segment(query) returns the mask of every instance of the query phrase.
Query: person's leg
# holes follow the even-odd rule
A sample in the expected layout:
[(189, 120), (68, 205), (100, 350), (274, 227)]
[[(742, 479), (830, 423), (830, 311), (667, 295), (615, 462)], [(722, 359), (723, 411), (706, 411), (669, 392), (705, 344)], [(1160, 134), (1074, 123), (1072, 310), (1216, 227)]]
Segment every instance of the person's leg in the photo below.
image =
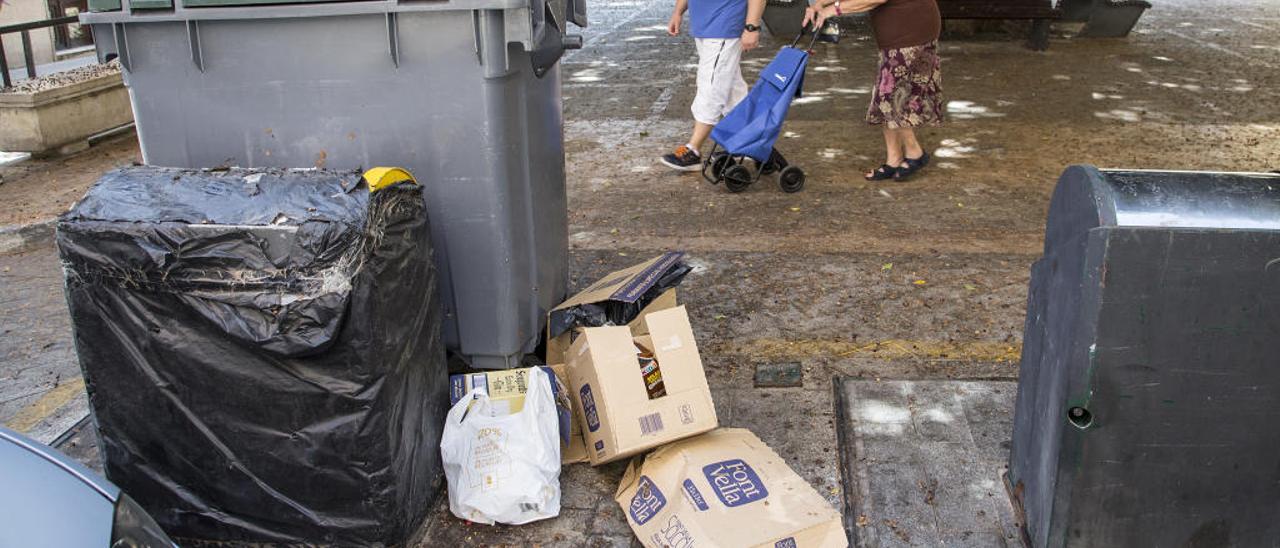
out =
[(691, 110), (694, 120), (692, 135), (687, 143), (679, 146), (672, 152), (662, 157), (660, 161), (667, 166), (680, 171), (697, 171), (701, 165), (700, 149), (709, 135), (714, 124), (719, 118), (721, 105), (724, 99), (716, 88), (715, 79), (716, 60), (723, 47), (724, 40), (698, 38), (695, 42), (699, 58), (696, 80), (696, 91)]
[(726, 60), (729, 80), (732, 84), (724, 111), (725, 115), (739, 104), (748, 94), (750, 89), (742, 74), (741, 67), (741, 58), (742, 52), (740, 39), (731, 39), (730, 48)]
[[(903, 153), (903, 145), (900, 130), (883, 125), (882, 132), (885, 143), (886, 155), (885, 165), (896, 167), (901, 167), (904, 162)], [(866, 177), (870, 178), (876, 175), (875, 171), (866, 173)]]
[(909, 121), (908, 127), (904, 127), (901, 138), (904, 148), (904, 169), (899, 170), (896, 179), (900, 181), (908, 180), (929, 164), (931, 157), (918, 140), (913, 128), (919, 126), (936, 125), (942, 121), (944, 110), (940, 86), (941, 81), (940, 64), (936, 50), (936, 41), (924, 45), (902, 49), (903, 59), (902, 65), (908, 69), (910, 81), (914, 83), (909, 89), (909, 94), (900, 106), (904, 118)]
[(714, 126), (713, 125), (695, 121), (692, 135), (687, 144), (696, 151), (700, 151), (704, 143)]
[(884, 134), (886, 146), (886, 164), (891, 166), (900, 167), (903, 162), (903, 151), (904, 147), (903, 136), (903, 131), (899, 128), (890, 128), (886, 126), (884, 129)]
[(725, 106), (730, 97), (731, 87), (725, 79), (727, 65), (736, 46), (736, 40), (720, 39), (698, 39), (699, 62), (696, 93), (691, 109), (695, 121), (694, 134), (689, 144), (701, 146), (709, 134), (712, 128), (723, 116), (726, 110)]
[[(741, 45), (739, 39), (723, 39), (712, 42), (708, 41), (708, 56), (712, 58), (711, 75), (707, 82), (711, 92), (707, 96), (714, 101), (708, 104), (709, 110), (705, 111), (702, 116), (714, 109), (714, 119), (718, 121), (744, 99), (749, 89), (741, 73)], [(715, 124), (707, 123), (706, 119), (698, 119), (690, 143), (700, 150)]]
[(899, 135), (899, 140), (902, 144), (902, 150), (905, 159), (919, 159), (923, 157), (924, 151), (915, 134), (913, 128), (907, 127), (898, 129)]
[(903, 146), (903, 161), (894, 179), (900, 181), (906, 181), (928, 165), (930, 158), (928, 154), (919, 143), (912, 128), (901, 128), (900, 133), (900, 141)]

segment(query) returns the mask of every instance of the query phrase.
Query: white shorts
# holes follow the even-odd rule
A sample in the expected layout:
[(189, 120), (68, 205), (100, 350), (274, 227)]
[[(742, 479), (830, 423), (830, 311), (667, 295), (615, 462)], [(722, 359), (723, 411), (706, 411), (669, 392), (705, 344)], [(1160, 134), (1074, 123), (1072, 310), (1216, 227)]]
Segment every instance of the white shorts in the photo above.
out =
[(712, 125), (717, 123), (748, 94), (748, 86), (742, 76), (740, 64), (741, 50), (740, 38), (724, 39), (696, 38), (695, 42), (699, 58), (696, 84), (697, 90), (691, 108), (694, 119), (701, 123)]

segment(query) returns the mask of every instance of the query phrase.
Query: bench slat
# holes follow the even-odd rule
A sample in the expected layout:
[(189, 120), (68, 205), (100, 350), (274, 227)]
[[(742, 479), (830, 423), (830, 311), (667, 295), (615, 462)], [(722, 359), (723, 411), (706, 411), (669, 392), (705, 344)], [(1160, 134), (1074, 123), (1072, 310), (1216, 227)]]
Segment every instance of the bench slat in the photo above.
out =
[(1062, 16), (1062, 12), (1054, 7), (1051, 1), (1043, 0), (939, 0), (938, 5), (943, 19), (1057, 19)]

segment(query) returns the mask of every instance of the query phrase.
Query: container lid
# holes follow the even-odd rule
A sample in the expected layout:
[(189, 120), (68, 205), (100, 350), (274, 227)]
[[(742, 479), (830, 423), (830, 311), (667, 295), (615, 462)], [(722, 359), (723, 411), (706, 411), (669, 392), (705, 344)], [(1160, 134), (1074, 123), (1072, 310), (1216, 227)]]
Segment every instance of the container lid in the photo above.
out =
[(1216, 230), (1280, 230), (1280, 174), (1192, 171), (1103, 170), (1086, 164), (1068, 167), (1060, 178), (1050, 205), (1045, 242), (1047, 252), (1055, 243), (1071, 240), (1094, 228), (1111, 227)]

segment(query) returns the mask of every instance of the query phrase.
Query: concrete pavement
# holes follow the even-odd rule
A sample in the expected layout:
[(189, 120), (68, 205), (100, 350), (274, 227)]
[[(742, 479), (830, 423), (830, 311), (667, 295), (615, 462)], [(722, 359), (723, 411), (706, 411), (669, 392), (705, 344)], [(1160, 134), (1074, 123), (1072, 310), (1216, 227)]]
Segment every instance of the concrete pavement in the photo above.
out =
[[(944, 87), (950, 102), (948, 125), (921, 133), (938, 160), (924, 176), (908, 184), (869, 184), (859, 174), (880, 162), (880, 136), (860, 121), (870, 95), (875, 54), (862, 25), (850, 23), (840, 46), (818, 46), (806, 80), (806, 94), (793, 108), (778, 148), (810, 174), (807, 189), (785, 195), (768, 179), (738, 196), (660, 167), (655, 158), (687, 138), (695, 53), (688, 37), (666, 37), (667, 2), (625, 1), (594, 2), (585, 47), (562, 60), (568, 158), (573, 287), (581, 287), (603, 274), (670, 249), (687, 249), (698, 268), (683, 287), (723, 425), (751, 428), (838, 509), (867, 520), (868, 533), (852, 526), (855, 545), (924, 544), (940, 531), (914, 527), (922, 499), (904, 498), (898, 507), (877, 498), (913, 480), (841, 469), (851, 453), (836, 440), (842, 424), (836, 410), (837, 376), (901, 388), (906, 381), (929, 381), (942, 388), (1016, 379), (1028, 269), (1038, 255), (1049, 194), (1062, 167), (1076, 162), (1118, 167), (1263, 171), (1280, 168), (1280, 88), (1280, 1), (1170, 0), (1149, 11), (1130, 38), (1121, 40), (1054, 39), (1047, 53), (1025, 50), (1018, 35), (950, 36), (942, 42)], [(0, 258), (15, 274), (0, 285), (6, 303), (0, 374), (37, 388), (0, 417), (7, 425), (17, 414), (53, 424), (48, 404), (71, 392), (59, 372), (75, 371), (64, 319), (59, 318), (60, 274), (49, 250)], [(578, 464), (563, 469), (564, 511), (560, 518), (520, 527), (482, 527), (456, 520), (439, 501), (422, 531), (421, 546), (460, 542), (501, 545), (630, 545), (635, 542), (612, 497), (624, 464), (594, 468)], [(755, 388), (756, 367), (795, 362), (804, 370), (802, 387)], [(997, 519), (973, 523), (978, 546), (1009, 538)], [(10, 180), (0, 190), (32, 204), (41, 187), (34, 179)], [(1001, 460), (998, 420), (978, 447), (985, 465)], [(779, 43), (766, 41), (766, 46), (746, 56), (749, 81), (768, 60)], [(843, 384), (851, 409), (869, 397)], [(957, 411), (957, 424), (972, 425), (983, 417)], [(936, 500), (948, 500), (941, 480)]]
[(55, 252), (47, 243), (40, 248), (24, 253), (0, 255), (0, 307), (5, 318), (0, 328), (0, 423), (44, 443), (51, 443), (88, 413), (88, 404), (71, 337), (70, 321), (62, 291), (62, 272)]

